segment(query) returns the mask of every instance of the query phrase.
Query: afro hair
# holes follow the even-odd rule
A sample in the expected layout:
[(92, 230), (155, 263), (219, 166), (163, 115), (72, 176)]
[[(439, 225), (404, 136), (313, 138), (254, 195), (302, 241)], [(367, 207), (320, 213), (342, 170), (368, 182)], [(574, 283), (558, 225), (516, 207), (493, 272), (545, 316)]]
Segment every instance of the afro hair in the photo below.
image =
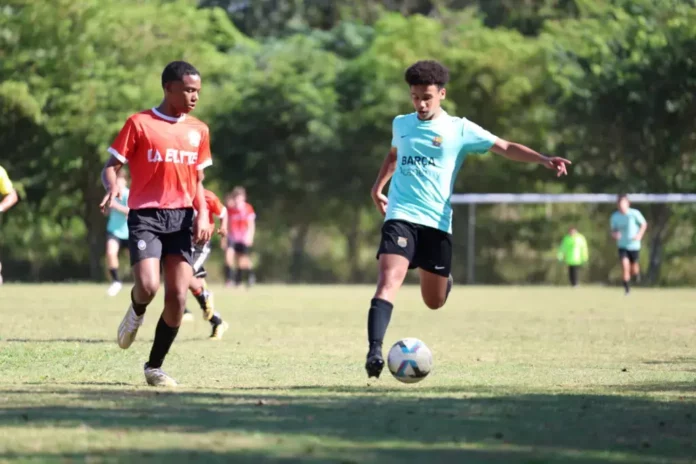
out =
[(432, 60), (426, 60), (422, 61), (419, 61), (409, 67), (405, 73), (405, 80), (409, 86), (420, 85), (436, 85), (440, 88), (442, 88), (449, 82), (449, 70), (439, 62)]

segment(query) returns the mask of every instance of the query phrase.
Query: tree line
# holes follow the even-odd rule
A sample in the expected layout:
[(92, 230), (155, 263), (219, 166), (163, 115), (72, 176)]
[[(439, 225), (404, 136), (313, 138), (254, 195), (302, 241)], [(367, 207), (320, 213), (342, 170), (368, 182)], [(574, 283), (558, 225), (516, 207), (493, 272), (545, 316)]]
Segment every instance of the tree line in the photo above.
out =
[[(370, 202), (369, 191), (389, 143), (392, 117), (411, 110), (402, 71), (419, 58), (439, 59), (451, 72), (446, 111), (471, 119), (496, 134), (575, 161), (571, 175), (560, 183), (542, 169), (509, 162), (491, 155), (468, 159), (457, 180), (456, 192), (694, 192), (696, 167), (693, 162), (696, 76), (696, 5), (688, 0), (555, 0), (533, 1), (491, 0), (371, 1), (272, 0), (256, 2), (236, 0), (99, 0), (38, 2), (11, 0), (0, 11), (0, 161), (17, 185), (22, 201), (9, 213), (1, 216), (0, 250), (8, 279), (36, 280), (103, 279), (104, 218), (97, 207), (103, 193), (98, 177), (108, 146), (128, 114), (156, 105), (161, 97), (159, 74), (168, 61), (185, 58), (201, 70), (204, 85), (197, 116), (210, 125), (215, 164), (208, 174), (208, 185), (219, 194), (244, 184), (258, 213), (258, 276), (266, 281), (361, 282), (375, 279), (374, 255), (381, 221)], [(483, 283), (562, 281), (562, 270), (549, 260), (568, 225), (578, 225), (591, 243), (590, 281), (609, 281), (616, 257), (606, 228), (611, 206), (522, 207), (501, 205), (477, 208), (476, 276)], [(693, 206), (653, 205), (643, 211), (650, 222), (646, 257), (650, 281), (661, 284), (685, 284), (696, 278)], [(465, 209), (455, 206), (455, 278), (465, 280)]]

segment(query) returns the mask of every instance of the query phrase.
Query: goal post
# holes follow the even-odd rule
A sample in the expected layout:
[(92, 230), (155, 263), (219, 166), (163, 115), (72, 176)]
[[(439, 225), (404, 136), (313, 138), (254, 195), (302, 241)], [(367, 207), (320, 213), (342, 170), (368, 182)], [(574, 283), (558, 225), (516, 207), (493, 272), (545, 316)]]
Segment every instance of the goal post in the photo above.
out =
[[(614, 203), (618, 200), (616, 194), (567, 193), (563, 194), (529, 193), (516, 194), (512, 193), (486, 193), (484, 194), (452, 194), (451, 199), (451, 205), (467, 204), (468, 210), (466, 255), (467, 263), (467, 284), (475, 284), (475, 250), (476, 204), (543, 204), (566, 203)], [(631, 203), (696, 203), (696, 193), (686, 193), (682, 194), (672, 193), (664, 194), (642, 193), (627, 194)]]

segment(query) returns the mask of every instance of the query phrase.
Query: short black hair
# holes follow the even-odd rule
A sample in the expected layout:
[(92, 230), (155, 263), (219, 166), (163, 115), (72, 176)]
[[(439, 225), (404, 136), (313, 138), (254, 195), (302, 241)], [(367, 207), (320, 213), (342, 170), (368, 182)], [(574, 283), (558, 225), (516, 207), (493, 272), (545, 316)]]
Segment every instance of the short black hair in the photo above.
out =
[(628, 199), (628, 195), (624, 193), (621, 193), (617, 195), (617, 202), (619, 202), (623, 199)]
[(161, 77), (162, 87), (164, 88), (166, 84), (170, 82), (183, 81), (184, 76), (189, 75), (200, 75), (199, 71), (191, 64), (185, 61), (172, 61), (164, 69)]
[(418, 85), (436, 85), (440, 88), (443, 88), (449, 81), (449, 71), (445, 66), (438, 62), (433, 60), (422, 60), (424, 61), (419, 61), (409, 67), (405, 73), (405, 80), (409, 86)]

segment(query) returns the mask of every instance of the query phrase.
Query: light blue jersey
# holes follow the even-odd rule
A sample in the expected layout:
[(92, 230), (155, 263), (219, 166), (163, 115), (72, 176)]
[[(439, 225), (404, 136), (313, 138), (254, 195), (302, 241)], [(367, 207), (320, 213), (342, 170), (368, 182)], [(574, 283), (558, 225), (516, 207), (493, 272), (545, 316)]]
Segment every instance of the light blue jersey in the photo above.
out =
[(637, 234), (640, 228), (646, 221), (643, 215), (637, 209), (629, 208), (626, 214), (617, 211), (612, 214), (610, 221), (610, 226), (612, 231), (619, 231), (620, 237), (617, 243), (619, 249), (625, 249), (631, 251), (636, 251), (641, 249), (641, 242), (633, 239)]
[(392, 144), (397, 150), (397, 165), (389, 187), (387, 212), (385, 220), (397, 219), (434, 228), (451, 233), (452, 212), (450, 200), (456, 176), (468, 154), (482, 154), (488, 151), (498, 138), (467, 119), (451, 116), (443, 111), (440, 116), (432, 120), (423, 121), (418, 118), (416, 113), (398, 116), (394, 119)]
[[(107, 225), (107, 233), (123, 240), (127, 240), (129, 236), (129, 232), (127, 222), (127, 215), (113, 209), (110, 209)], [(120, 199), (114, 199), (123, 206), (127, 206), (127, 203), (129, 195), (129, 188), (123, 188)]]

